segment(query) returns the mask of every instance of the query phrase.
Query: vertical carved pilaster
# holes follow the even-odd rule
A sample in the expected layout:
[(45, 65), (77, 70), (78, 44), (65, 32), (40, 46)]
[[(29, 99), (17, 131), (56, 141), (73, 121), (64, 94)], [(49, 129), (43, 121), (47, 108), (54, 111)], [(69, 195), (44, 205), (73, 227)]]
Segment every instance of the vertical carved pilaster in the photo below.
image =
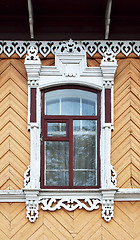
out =
[(41, 62), (38, 55), (38, 48), (35, 46), (30, 46), (28, 50), (28, 53), (25, 59), (25, 65), (28, 77), (28, 127), (30, 130), (31, 145), (30, 146), (30, 184), (28, 184), (28, 187), (35, 189), (40, 187), (40, 126), (39, 121), (40, 123), (39, 108), (40, 103), (39, 88), (39, 82), (41, 67)]
[(100, 65), (103, 77), (103, 81), (102, 100), (102, 120), (101, 125), (102, 129), (101, 134), (101, 158), (102, 167), (101, 165), (102, 171), (102, 188), (107, 189), (114, 187), (115, 187), (112, 182), (111, 179), (111, 162), (110, 158), (111, 142), (111, 130), (113, 129), (113, 125), (114, 99), (113, 94), (114, 88), (113, 90), (114, 82), (114, 76), (117, 66), (117, 62), (115, 58), (114, 53), (110, 50), (112, 49), (108, 49), (105, 53)]

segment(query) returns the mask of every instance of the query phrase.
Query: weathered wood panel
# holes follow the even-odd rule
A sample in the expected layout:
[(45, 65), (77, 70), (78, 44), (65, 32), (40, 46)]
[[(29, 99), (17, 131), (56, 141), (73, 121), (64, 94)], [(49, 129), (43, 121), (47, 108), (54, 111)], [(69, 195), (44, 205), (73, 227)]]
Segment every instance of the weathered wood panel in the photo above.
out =
[(41, 240), (45, 239), (54, 240), (58, 239), (63, 240), (87, 240), (91, 239), (96, 240), (96, 239), (100, 240), (104, 239), (109, 240), (139, 240), (140, 232), (140, 213), (139, 215), (140, 203), (138, 202), (116, 202), (115, 205), (114, 217), (110, 223), (106, 223), (101, 217), (101, 209), (90, 212), (83, 210), (76, 210), (70, 213), (62, 209), (54, 212), (39, 211), (39, 216), (38, 220), (34, 223), (30, 223), (26, 218), (25, 203), (0, 203), (0, 239), (3, 240), (20, 240), (18, 239), (27, 240)]

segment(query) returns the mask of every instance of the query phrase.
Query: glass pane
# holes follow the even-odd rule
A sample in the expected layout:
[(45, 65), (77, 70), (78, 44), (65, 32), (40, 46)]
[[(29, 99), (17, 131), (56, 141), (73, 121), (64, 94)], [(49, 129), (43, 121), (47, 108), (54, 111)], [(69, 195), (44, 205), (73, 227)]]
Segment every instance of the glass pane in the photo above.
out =
[(45, 185), (48, 186), (68, 186), (69, 184), (69, 142), (57, 141), (45, 141), (44, 144), (45, 163)]
[(97, 185), (97, 124), (96, 120), (74, 120), (73, 123), (73, 182), (74, 186), (93, 186)]
[(65, 138), (66, 134), (66, 123), (64, 122), (65, 123), (55, 122), (48, 122), (47, 125), (47, 136), (52, 137), (59, 137), (64, 136)]
[(87, 99), (82, 99), (82, 115), (88, 116), (88, 115), (92, 116), (97, 115), (96, 111), (95, 110), (95, 102)]
[(96, 178), (97, 178), (96, 174), (96, 170), (94, 171), (84, 171), (78, 170), (73, 172), (74, 184), (76, 186), (94, 186), (98, 185), (96, 183)]
[(97, 94), (92, 92), (82, 90), (78, 89), (63, 89), (59, 90), (52, 91), (45, 93), (45, 115), (69, 115), (92, 116), (97, 115)]
[(46, 174), (46, 179), (45, 183), (47, 183), (44, 185), (49, 186), (68, 186), (69, 184), (69, 172), (67, 171), (47, 171)]
[(59, 99), (55, 99), (55, 100), (46, 101), (45, 104), (46, 102), (45, 107), (45, 115), (59, 115), (60, 113), (60, 104)]
[(74, 97), (72, 98), (62, 98), (61, 103), (61, 114), (64, 115), (80, 115), (80, 99), (78, 98), (74, 98)]

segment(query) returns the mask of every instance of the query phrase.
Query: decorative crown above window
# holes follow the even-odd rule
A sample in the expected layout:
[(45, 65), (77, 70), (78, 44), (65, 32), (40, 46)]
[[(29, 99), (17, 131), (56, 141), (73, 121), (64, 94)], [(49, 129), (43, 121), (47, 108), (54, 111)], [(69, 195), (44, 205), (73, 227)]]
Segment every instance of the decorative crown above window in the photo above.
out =
[[(28, 126), (30, 130), (31, 141), (30, 145), (31, 149), (30, 166), (25, 174), (25, 186), (24, 190), (26, 195), (27, 216), (32, 223), (38, 218), (38, 205), (42, 203), (42, 209), (53, 211), (62, 207), (69, 211), (73, 211), (77, 208), (84, 208), (88, 211), (99, 208), (99, 204), (102, 204), (102, 216), (108, 223), (113, 216), (114, 200), (114, 195), (117, 190), (116, 185), (116, 174), (110, 162), (110, 147), (111, 131), (113, 128), (113, 92), (114, 76), (117, 66), (117, 62), (115, 58), (116, 52), (112, 51), (113, 48), (105, 43), (104, 49), (102, 53), (103, 57), (100, 67), (87, 67), (86, 56), (87, 51), (94, 52), (99, 48), (99, 44), (94, 44), (91, 49), (88, 42), (76, 42), (69, 40), (70, 41), (54, 44), (47, 43), (48, 51), (43, 43), (40, 47), (40, 52), (44, 50), (44, 56), (51, 50), (55, 56), (55, 66), (42, 66), (40, 61), (35, 42), (28, 50), (28, 54), (25, 59), (25, 65), (28, 77)], [(101, 92), (101, 104), (100, 120), (98, 126), (100, 129), (100, 140), (97, 144), (97, 148), (99, 149), (100, 166), (97, 166), (100, 178), (100, 187), (95, 189), (94, 188), (82, 189), (57, 189), (41, 189), (40, 183), (41, 175), (45, 173), (41, 171), (41, 146), (42, 142), (41, 121), (42, 106), (41, 99), (42, 92), (46, 89), (50, 91), (49, 89), (64, 86), (67, 88), (72, 85), (73, 86), (79, 86), (93, 90), (97, 92)], [(72, 117), (65, 120), (62, 116), (57, 123), (59, 125), (60, 122), (66, 123)], [(93, 118), (96, 122), (96, 116), (92, 117), (88, 116), (87, 119)], [(87, 130), (87, 134), (91, 134), (91, 132)], [(71, 142), (72, 137), (67, 139)], [(51, 170), (49, 170), (49, 174), (51, 175)], [(62, 140), (66, 141), (63, 136)], [(98, 98), (97, 104), (100, 102)], [(109, 46), (106, 49), (105, 46)]]

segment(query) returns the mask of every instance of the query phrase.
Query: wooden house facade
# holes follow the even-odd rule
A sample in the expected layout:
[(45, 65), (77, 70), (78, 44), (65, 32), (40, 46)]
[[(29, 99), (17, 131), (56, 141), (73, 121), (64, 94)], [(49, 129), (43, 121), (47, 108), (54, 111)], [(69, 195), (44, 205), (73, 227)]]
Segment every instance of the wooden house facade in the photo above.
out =
[[(140, 129), (140, 41), (126, 40), (83, 40), (49, 41), (44, 39), (40, 41), (8, 40), (0, 40), (0, 141), (1, 145), (0, 152), (0, 239), (5, 240), (27, 240), (59, 239), (68, 240), (72, 239), (79, 240), (97, 239), (116, 240), (140, 240)], [(42, 105), (42, 92), (47, 89), (58, 88), (70, 86), (93, 89), (101, 93), (100, 116), (99, 147), (97, 146), (99, 153), (99, 173), (97, 172), (99, 181), (95, 187), (63, 187), (42, 187), (42, 168), (41, 161), (42, 127), (41, 123)], [(56, 120), (60, 123), (71, 121), (63, 118)], [(48, 121), (50, 122), (56, 121), (55, 117)], [(88, 116), (88, 120), (97, 120)]]

